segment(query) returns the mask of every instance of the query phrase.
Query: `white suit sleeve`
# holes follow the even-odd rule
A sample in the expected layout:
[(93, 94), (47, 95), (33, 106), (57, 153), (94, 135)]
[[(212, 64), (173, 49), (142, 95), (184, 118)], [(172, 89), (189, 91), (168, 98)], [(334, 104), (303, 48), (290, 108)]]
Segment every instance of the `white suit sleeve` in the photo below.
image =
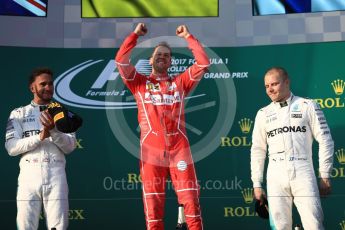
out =
[(18, 109), (13, 111), (12, 111), (8, 120), (6, 130), (6, 136), (5, 147), (7, 151), (10, 156), (16, 156), (27, 152), (32, 150), (36, 148), (40, 143), (39, 135), (33, 135), (29, 137), (21, 137), (23, 136), (20, 116), (18, 115), (22, 112)]
[(256, 116), (254, 126), (252, 137), (251, 158), (251, 178), (253, 183), (253, 187), (262, 187), (264, 168), (267, 150), (267, 146), (266, 133), (264, 128), (265, 120), (265, 115), (263, 110), (259, 110)]
[(308, 112), (310, 121), (310, 125), (313, 136), (319, 144), (319, 170), (321, 178), (329, 178), (331, 171), (333, 167), (334, 143), (332, 139), (331, 133), (329, 128), (325, 117), (322, 111), (319, 107), (314, 101), (310, 101), (309, 109)]
[(57, 145), (59, 149), (66, 154), (71, 153), (76, 147), (76, 137), (75, 133), (63, 133), (57, 130), (56, 127), (54, 129), (50, 130), (50, 134), (55, 145)]

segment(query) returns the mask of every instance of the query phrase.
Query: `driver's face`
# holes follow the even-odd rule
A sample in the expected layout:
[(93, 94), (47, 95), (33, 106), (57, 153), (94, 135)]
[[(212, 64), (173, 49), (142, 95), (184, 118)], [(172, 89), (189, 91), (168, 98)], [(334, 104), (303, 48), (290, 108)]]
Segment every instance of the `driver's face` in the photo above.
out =
[(152, 56), (150, 59), (150, 63), (152, 66), (155, 72), (160, 73), (166, 73), (171, 64), (171, 55), (170, 51), (167, 47), (163, 46), (158, 46), (154, 51)]
[(269, 96), (272, 101), (277, 102), (283, 101), (287, 99), (290, 95), (290, 91), (289, 80), (287, 79), (284, 80), (279, 74), (276, 70), (271, 72), (267, 73), (264, 80), (265, 82), (265, 86), (267, 95)]
[(42, 73), (42, 74), (36, 77), (34, 82), (31, 84), (30, 89), (31, 91), (34, 95), (34, 101), (39, 104), (46, 104), (50, 102), (53, 96), (54, 92), (54, 90), (52, 76), (48, 74), (44, 73)]

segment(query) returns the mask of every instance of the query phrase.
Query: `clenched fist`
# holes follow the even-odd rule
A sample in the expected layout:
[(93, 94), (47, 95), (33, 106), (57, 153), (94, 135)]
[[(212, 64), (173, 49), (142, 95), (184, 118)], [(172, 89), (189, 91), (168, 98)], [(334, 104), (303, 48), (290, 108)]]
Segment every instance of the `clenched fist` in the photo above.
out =
[(181, 25), (177, 27), (176, 31), (176, 35), (179, 37), (184, 38), (188, 38), (188, 37), (190, 34), (186, 25)]
[(144, 36), (147, 32), (147, 28), (145, 24), (143, 23), (138, 23), (134, 31), (134, 33), (135, 33), (139, 36)]

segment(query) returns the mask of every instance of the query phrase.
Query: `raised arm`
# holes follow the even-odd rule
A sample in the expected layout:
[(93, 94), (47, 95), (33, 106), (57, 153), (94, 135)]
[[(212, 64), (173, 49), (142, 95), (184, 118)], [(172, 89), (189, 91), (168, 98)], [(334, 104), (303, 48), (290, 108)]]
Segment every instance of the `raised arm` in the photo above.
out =
[(194, 64), (187, 69), (187, 71), (180, 75), (188, 92), (200, 79), (201, 79), (203, 75), (207, 70), (210, 64), (209, 59), (203, 47), (195, 37), (191, 34), (190, 33), (186, 25), (181, 25), (177, 27), (176, 31), (176, 35), (179, 37), (186, 39), (186, 40), (188, 44), (188, 48), (191, 50), (195, 60)]
[(143, 36), (147, 33), (147, 29), (144, 23), (138, 23), (138, 24), (135, 29), (124, 41), (117, 53), (115, 58), (115, 62), (118, 68), (122, 78), (125, 80), (132, 80), (135, 78), (135, 74), (136, 72), (134, 67), (130, 62), (130, 57), (132, 49), (136, 46), (138, 37)]

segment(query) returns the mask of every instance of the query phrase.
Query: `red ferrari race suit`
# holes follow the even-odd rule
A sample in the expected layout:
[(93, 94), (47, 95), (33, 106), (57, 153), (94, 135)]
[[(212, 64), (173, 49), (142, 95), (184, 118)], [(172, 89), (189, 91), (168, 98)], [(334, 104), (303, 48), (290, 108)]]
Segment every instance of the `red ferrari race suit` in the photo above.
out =
[(147, 229), (164, 229), (163, 219), (164, 215), (165, 194), (166, 178), (170, 175), (179, 203), (184, 205), (186, 221), (190, 230), (203, 229), (199, 200), (199, 188), (197, 180), (193, 161), (185, 128), (184, 103), (185, 98), (188, 94), (198, 83), (209, 66), (209, 60), (201, 44), (191, 35), (186, 39), (196, 61), (183, 73), (175, 77), (171, 77), (167, 75), (158, 77), (152, 74), (148, 76), (138, 73), (133, 65), (128, 61), (132, 50), (136, 45), (138, 35), (132, 33), (127, 37), (117, 53), (115, 60), (123, 81), (135, 97), (138, 109), (138, 120), (141, 132), (140, 143), (140, 173), (142, 178), (143, 188), (143, 199)]

